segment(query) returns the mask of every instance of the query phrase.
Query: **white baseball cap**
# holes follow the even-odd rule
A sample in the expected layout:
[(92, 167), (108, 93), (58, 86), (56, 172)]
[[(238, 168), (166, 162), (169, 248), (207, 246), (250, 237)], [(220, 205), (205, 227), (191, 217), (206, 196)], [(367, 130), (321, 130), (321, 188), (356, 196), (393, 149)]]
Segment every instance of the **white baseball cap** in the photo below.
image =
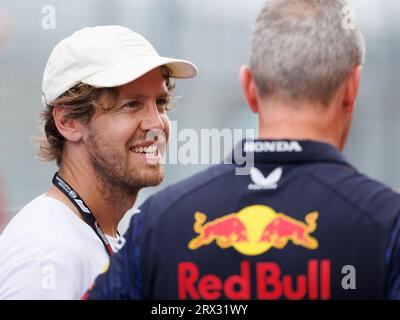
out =
[(172, 69), (172, 78), (191, 78), (197, 75), (199, 69), (192, 63), (185, 60), (170, 58), (160, 56), (149, 42), (142, 36), (125, 27), (115, 25), (113, 26), (100, 26), (84, 28), (59, 42), (51, 53), (44, 71), (42, 86), (43, 102), (50, 103), (72, 87), (81, 82), (97, 87), (114, 87), (126, 84), (140, 77), (155, 68), (165, 65)]

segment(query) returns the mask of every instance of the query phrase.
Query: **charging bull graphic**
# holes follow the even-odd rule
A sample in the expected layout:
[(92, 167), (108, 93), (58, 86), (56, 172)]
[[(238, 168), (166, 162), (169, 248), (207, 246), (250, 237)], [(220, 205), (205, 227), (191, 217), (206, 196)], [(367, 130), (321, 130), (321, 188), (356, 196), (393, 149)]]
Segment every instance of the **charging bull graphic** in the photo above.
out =
[(193, 229), (199, 235), (191, 240), (188, 245), (189, 249), (195, 250), (203, 246), (208, 245), (215, 241), (218, 246), (223, 249), (232, 247), (241, 253), (247, 255), (258, 255), (267, 251), (272, 248), (283, 249), (290, 241), (295, 245), (303, 247), (312, 250), (318, 248), (318, 241), (309, 234), (317, 229), (316, 221), (319, 215), (317, 211), (308, 213), (305, 218), (305, 222), (294, 219), (282, 213), (278, 213), (273, 209), (264, 205), (255, 205), (246, 207), (237, 213), (233, 213), (208, 222), (205, 214), (198, 212), (194, 214), (195, 221)]

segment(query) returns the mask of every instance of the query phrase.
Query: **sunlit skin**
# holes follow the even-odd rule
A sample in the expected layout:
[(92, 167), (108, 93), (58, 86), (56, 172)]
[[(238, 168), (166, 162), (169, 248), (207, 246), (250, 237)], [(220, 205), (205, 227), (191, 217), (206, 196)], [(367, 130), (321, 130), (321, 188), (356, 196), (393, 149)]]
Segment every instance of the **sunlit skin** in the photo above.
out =
[(351, 125), (354, 108), (360, 81), (361, 65), (350, 72), (345, 81), (341, 84), (328, 106), (310, 102), (305, 100), (303, 101), (289, 102), (278, 96), (272, 96), (260, 97), (251, 70), (247, 67), (242, 67), (240, 77), (244, 95), (252, 111), (258, 114), (259, 122), (259, 126), (258, 139), (280, 139), (311, 140), (324, 142), (332, 145), (340, 150), (344, 149), (348, 136)]
[[(63, 117), (64, 111), (63, 106), (56, 106), (53, 113), (58, 130), (66, 139), (59, 173), (77, 192), (90, 208), (101, 227), (107, 235), (116, 237), (118, 224), (126, 212), (133, 206), (139, 191), (142, 187), (158, 185), (162, 180), (164, 175), (163, 168), (160, 163), (161, 155), (157, 150), (146, 155), (136, 152), (155, 143), (154, 139), (149, 140), (148, 134), (154, 131), (162, 132), (167, 140), (169, 135), (169, 120), (166, 111), (170, 96), (160, 70), (157, 68), (131, 83), (115, 88), (116, 94), (115, 108), (109, 111), (101, 112), (96, 112), (88, 124), (84, 124), (78, 120), (67, 120)], [(65, 204), (79, 216), (80, 214), (67, 198), (52, 185), (47, 195), (61, 201)], [(109, 99), (103, 98), (98, 103), (109, 103)]]

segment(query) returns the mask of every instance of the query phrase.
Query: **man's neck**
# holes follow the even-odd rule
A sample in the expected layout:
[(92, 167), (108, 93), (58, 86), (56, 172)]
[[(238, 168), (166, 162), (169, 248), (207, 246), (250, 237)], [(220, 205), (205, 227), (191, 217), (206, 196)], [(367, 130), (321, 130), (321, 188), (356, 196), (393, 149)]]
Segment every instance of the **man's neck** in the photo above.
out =
[(319, 114), (316, 112), (308, 112), (311, 108), (295, 110), (289, 107), (279, 107), (269, 106), (269, 108), (265, 108), (259, 114), (259, 130), (258, 139), (282, 139), (305, 140), (313, 140), (327, 143), (339, 149), (343, 148), (341, 127), (338, 126), (337, 115), (333, 113), (329, 114), (328, 112)]
[[(60, 177), (66, 181), (79, 195), (89, 208), (95, 218), (105, 234), (113, 237), (117, 237), (117, 232), (118, 225), (126, 212), (133, 207), (137, 197), (138, 191), (133, 194), (126, 195), (117, 188), (113, 189), (113, 186), (108, 185), (101, 183), (92, 170), (88, 168), (69, 166), (62, 166), (59, 171)], [(62, 202), (66, 205), (78, 216), (82, 218), (81, 214), (78, 210), (64, 194), (56, 187), (53, 184), (47, 194), (47, 196), (54, 198)]]

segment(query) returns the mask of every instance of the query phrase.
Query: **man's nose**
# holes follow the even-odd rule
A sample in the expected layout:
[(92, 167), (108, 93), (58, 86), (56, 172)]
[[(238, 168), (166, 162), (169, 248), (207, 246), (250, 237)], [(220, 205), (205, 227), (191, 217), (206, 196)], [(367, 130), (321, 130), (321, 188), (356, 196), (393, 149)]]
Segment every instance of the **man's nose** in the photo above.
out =
[(157, 107), (156, 103), (152, 103), (145, 107), (145, 112), (142, 119), (141, 120), (140, 125), (140, 129), (143, 131), (147, 131), (157, 129), (164, 130), (165, 126)]

